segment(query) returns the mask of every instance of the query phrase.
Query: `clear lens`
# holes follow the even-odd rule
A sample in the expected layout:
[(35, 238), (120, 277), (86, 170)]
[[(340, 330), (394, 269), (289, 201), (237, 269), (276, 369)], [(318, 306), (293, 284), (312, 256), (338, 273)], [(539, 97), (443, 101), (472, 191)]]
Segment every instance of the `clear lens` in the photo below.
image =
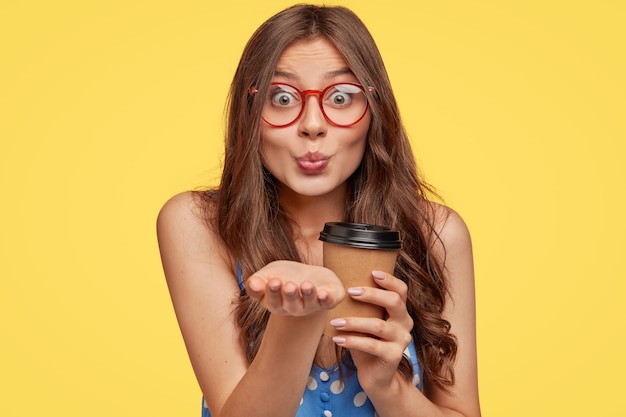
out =
[(363, 91), (359, 86), (350, 84), (339, 84), (330, 87), (326, 90), (322, 101), (323, 109), (327, 117), (334, 123), (340, 125), (349, 125), (359, 120), (363, 115), (367, 108), (367, 100)]
[(263, 118), (269, 123), (273, 125), (286, 125), (298, 118), (302, 108), (302, 100), (300, 92), (296, 89), (290, 86), (281, 84), (272, 84), (270, 88), (265, 106), (263, 112)]

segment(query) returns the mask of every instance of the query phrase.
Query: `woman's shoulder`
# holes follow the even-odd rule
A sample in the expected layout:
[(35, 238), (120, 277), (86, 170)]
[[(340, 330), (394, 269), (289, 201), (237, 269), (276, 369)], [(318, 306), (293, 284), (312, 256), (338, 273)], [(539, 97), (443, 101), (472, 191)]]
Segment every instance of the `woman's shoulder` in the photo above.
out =
[(205, 229), (209, 232), (212, 217), (214, 217), (215, 207), (214, 201), (209, 192), (187, 191), (175, 195), (167, 200), (160, 210), (157, 219), (157, 226), (162, 226), (175, 225), (179, 227), (191, 227)]
[(223, 258), (227, 258), (223, 245), (211, 223), (215, 208), (209, 195), (205, 195), (201, 192), (187, 191), (175, 195), (166, 201), (160, 210), (157, 219), (157, 233), (161, 251), (176, 248), (184, 248), (198, 254), (205, 256), (210, 253), (222, 255)]
[(195, 219), (205, 221), (209, 212), (214, 208), (210, 198), (211, 193), (207, 192), (191, 191), (186, 191), (177, 194), (168, 199), (162, 207), (159, 213), (158, 219), (167, 219), (171, 220), (187, 216), (194, 216), (191, 220)]
[(471, 238), (468, 226), (462, 217), (457, 211), (446, 205), (434, 202), (428, 202), (430, 218), (431, 218), (432, 231), (437, 240), (441, 243), (443, 249), (448, 253), (452, 250), (458, 250), (462, 251), (471, 250)]
[(206, 229), (206, 224), (203, 212), (202, 207), (197, 197), (194, 192), (186, 191), (175, 195), (167, 200), (160, 210), (157, 219), (157, 232), (172, 231), (172, 229), (184, 230), (190, 228), (197, 228)]

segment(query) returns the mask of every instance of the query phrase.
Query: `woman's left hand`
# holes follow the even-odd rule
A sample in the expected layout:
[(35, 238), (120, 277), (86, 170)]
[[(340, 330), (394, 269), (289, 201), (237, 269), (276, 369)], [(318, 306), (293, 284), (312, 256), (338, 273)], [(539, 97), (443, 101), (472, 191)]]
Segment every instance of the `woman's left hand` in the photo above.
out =
[(359, 287), (348, 289), (349, 296), (356, 300), (381, 306), (386, 310), (387, 319), (371, 318), (347, 317), (331, 321), (331, 325), (341, 331), (362, 333), (358, 335), (354, 334), (340, 335), (333, 338), (335, 343), (350, 350), (355, 365), (358, 371), (359, 382), (366, 392), (372, 389), (386, 388), (390, 385), (397, 374), (397, 369), (405, 350), (411, 341), (411, 331), (413, 327), (413, 321), (408, 313), (406, 305), (407, 293), (407, 285), (399, 279), (389, 274), (378, 271), (373, 271), (372, 276), (381, 288), (365, 287)]

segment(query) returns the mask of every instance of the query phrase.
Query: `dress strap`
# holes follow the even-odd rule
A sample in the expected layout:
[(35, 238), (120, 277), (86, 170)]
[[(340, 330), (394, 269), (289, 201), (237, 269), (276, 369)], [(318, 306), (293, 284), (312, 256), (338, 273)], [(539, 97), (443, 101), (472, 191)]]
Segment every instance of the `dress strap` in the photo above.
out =
[(236, 262), (237, 278), (238, 284), (241, 291), (244, 292), (245, 290), (245, 285), (243, 281), (243, 274), (241, 265), (239, 261)]

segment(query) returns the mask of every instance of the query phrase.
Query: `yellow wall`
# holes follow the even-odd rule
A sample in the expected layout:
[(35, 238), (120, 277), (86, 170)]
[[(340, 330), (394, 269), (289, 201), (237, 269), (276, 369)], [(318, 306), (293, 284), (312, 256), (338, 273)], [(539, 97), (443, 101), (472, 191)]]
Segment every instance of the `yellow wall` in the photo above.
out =
[[(155, 217), (162, 203), (176, 192), (215, 182), (220, 163), (223, 102), (243, 43), (262, 20), (289, 4), (285, 1), (175, 1), (58, 1), (3, 2), (0, 8), (0, 298), (0, 416), (199, 416), (200, 396), (177, 327), (161, 271), (154, 231)], [(625, 269), (622, 262), (626, 232), (626, 167), (624, 27), (625, 10), (623, 1), (359, 1), (343, 1), (362, 17), (379, 43), (425, 176), (465, 218), (474, 235), (477, 279), (480, 385), (484, 416), (624, 415), (623, 379), (626, 372), (624, 327)]]

